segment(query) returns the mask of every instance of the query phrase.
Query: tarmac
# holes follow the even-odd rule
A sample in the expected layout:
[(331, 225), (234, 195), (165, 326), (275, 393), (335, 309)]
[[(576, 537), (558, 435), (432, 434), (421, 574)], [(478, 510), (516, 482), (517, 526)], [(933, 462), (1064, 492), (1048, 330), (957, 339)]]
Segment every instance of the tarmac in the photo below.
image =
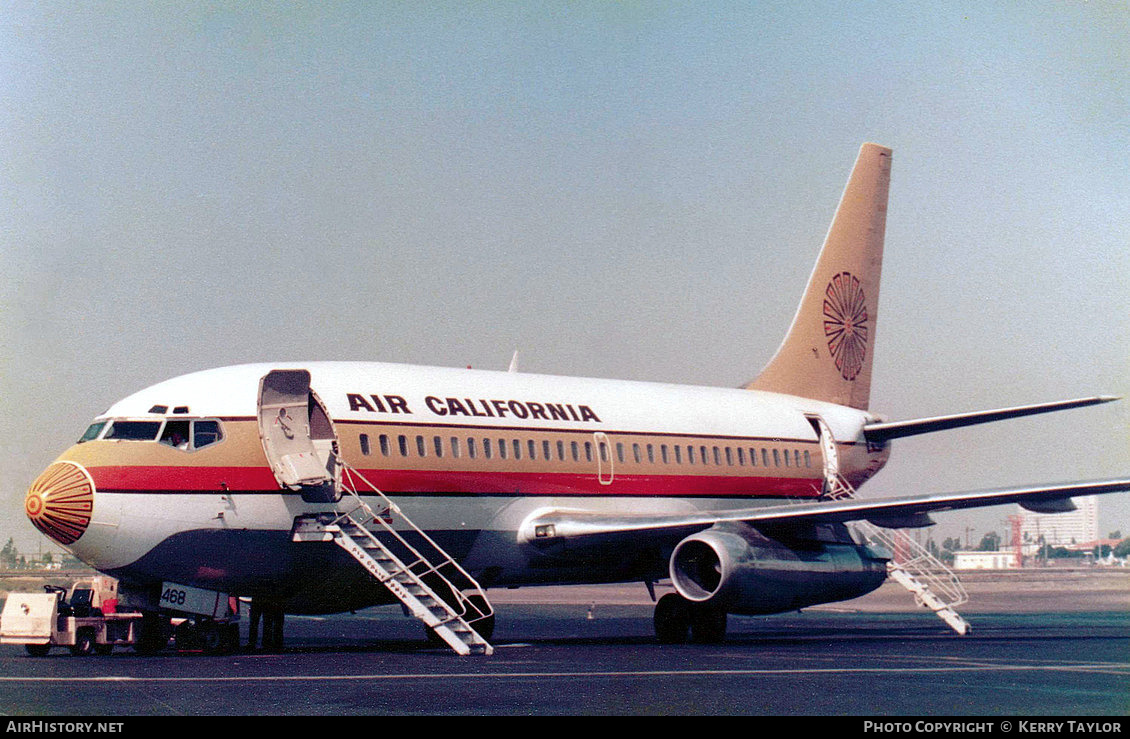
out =
[(460, 657), (427, 645), (419, 625), (391, 606), (329, 617), (287, 617), (287, 647), (280, 653), (251, 652), (225, 656), (181, 653), (142, 658), (124, 650), (107, 657), (72, 657), (65, 649), (36, 660), (15, 646), (0, 646), (0, 712), (10, 716), (215, 716), (548, 715), (988, 716), (1125, 716), (1130, 709), (1130, 572), (1061, 572), (965, 577), (971, 600), (961, 610), (973, 626), (971, 635), (959, 637), (897, 586), (886, 585), (865, 598), (776, 616), (731, 617), (727, 641), (719, 645), (659, 646), (652, 633), (650, 596), (642, 585), (490, 591), (499, 618), (492, 657)]

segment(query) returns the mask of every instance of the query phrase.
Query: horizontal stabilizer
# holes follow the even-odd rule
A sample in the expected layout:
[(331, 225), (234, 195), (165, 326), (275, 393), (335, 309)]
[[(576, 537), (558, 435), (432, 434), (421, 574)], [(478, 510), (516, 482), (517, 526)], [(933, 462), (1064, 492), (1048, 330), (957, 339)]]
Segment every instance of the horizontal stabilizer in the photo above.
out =
[(873, 443), (881, 443), (892, 439), (939, 431), (1055, 411), (1064, 410), (1111, 402), (1120, 399), (1115, 396), (1098, 396), (1092, 397), (984, 411), (901, 421), (866, 424), (863, 429), (866, 440)]

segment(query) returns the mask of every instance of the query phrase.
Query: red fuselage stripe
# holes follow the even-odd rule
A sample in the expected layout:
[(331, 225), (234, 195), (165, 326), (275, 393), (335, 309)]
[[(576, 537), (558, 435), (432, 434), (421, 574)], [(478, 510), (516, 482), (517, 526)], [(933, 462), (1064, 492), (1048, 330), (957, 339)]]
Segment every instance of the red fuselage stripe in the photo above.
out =
[[(445, 493), (567, 496), (571, 495), (719, 497), (818, 497), (822, 481), (818, 478), (794, 478), (767, 476), (671, 475), (616, 473), (611, 484), (602, 484), (596, 474), (422, 470), (360, 470), (362, 475), (386, 493)], [(124, 492), (254, 492), (277, 491), (279, 487), (271, 471), (265, 467), (102, 466), (88, 469), (98, 490)]]

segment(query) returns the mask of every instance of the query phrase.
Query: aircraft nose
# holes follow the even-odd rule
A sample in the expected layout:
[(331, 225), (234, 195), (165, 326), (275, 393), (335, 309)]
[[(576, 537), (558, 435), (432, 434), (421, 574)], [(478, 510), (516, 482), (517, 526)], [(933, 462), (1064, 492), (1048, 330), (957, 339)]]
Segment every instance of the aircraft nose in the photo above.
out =
[(68, 461), (55, 461), (30, 485), (25, 500), (25, 511), (32, 524), (42, 532), (60, 544), (68, 545), (78, 540), (86, 530), (90, 522), (95, 490), (94, 482), (87, 470), (80, 464)]

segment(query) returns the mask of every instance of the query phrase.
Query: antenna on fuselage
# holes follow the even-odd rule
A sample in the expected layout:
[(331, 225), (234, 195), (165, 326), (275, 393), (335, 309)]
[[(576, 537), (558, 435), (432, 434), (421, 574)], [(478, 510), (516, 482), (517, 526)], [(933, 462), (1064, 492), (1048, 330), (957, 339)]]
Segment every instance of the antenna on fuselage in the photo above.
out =
[(513, 354), (507, 371), (510, 373), (516, 373), (520, 370), (518, 369), (519, 363), (518, 359), (519, 357), (519, 351), (516, 349)]

